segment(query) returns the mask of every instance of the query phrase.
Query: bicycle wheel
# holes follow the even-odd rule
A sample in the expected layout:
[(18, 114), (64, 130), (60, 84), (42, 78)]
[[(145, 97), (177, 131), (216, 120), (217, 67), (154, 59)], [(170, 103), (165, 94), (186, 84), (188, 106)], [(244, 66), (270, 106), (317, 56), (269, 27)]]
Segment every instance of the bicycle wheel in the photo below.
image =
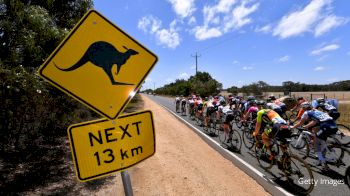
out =
[(299, 139), (300, 135), (301, 134), (292, 134), (290, 143), (289, 143), (293, 150), (293, 153), (298, 154), (299, 154), (305, 158), (309, 156), (310, 154), (310, 147), (308, 142), (306, 138), (304, 137), (303, 137)]
[(248, 129), (250, 128), (245, 128), (243, 131), (242, 135), (242, 139), (244, 144), (246, 148), (250, 150), (254, 146), (255, 142), (255, 139), (252, 133), (253, 133), (253, 130)]
[(258, 144), (260, 145), (255, 145), (255, 154), (258, 162), (260, 166), (261, 167), (266, 170), (269, 170), (273, 165), (273, 161), (269, 159), (271, 154), (268, 151), (266, 147), (266, 146), (261, 143)]
[(232, 150), (236, 152), (240, 152), (242, 144), (242, 140), (240, 135), (238, 131), (234, 129), (231, 129), (230, 136), (231, 134), (231, 140), (230, 142), (231, 146), (230, 146)]
[(203, 126), (203, 123), (201, 118), (199, 117), (195, 117), (196, 121), (196, 124), (199, 126)]
[(342, 124), (337, 124), (338, 130), (340, 131), (336, 134), (336, 138), (344, 145), (350, 145), (350, 128)]
[(225, 133), (223, 128), (220, 128), (218, 132), (219, 132), (218, 137), (219, 137), (219, 141), (222, 143), (224, 143), (226, 141), (227, 137), (227, 135)]
[(342, 145), (339, 140), (338, 140), (333, 136), (332, 136), (327, 139), (327, 150), (325, 156), (325, 158), (327, 162), (332, 164), (339, 165), (343, 164), (344, 152)]
[(301, 158), (296, 155), (293, 154), (287, 155), (282, 159), (282, 170), (287, 178), (289, 183), (296, 193), (306, 195), (312, 191), (314, 187), (314, 183), (301, 183), (300, 179), (307, 180), (311, 180), (308, 182), (314, 182), (314, 180), (312, 172), (309, 165)]

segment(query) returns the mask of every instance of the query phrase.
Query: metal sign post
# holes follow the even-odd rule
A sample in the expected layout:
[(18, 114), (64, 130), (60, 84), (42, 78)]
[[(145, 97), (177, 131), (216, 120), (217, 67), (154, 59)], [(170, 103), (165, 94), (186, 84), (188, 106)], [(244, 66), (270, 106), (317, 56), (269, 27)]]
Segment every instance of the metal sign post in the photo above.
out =
[(130, 177), (128, 173), (128, 171), (124, 170), (126, 171), (122, 171), (121, 174), (124, 190), (126, 196), (133, 196), (133, 194), (131, 182)]

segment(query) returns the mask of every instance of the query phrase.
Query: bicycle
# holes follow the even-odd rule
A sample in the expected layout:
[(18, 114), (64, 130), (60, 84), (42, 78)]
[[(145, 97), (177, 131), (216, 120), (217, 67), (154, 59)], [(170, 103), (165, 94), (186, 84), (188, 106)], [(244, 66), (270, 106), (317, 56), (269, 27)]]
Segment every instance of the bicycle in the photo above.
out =
[(181, 114), (182, 116), (186, 115), (186, 104), (181, 104)]
[(255, 120), (251, 121), (247, 121), (243, 126), (242, 134), (242, 138), (243, 142), (247, 149), (251, 150), (255, 144), (256, 142), (254, 135), (253, 137), (253, 133), (255, 130)]
[[(297, 128), (298, 132), (291, 135), (291, 146), (295, 149), (304, 154), (303, 159), (306, 159), (307, 157), (311, 157), (310, 152), (314, 145), (313, 141), (313, 137), (312, 133), (305, 129), (301, 128)], [(334, 135), (331, 135), (327, 140), (327, 145), (325, 149), (324, 156), (327, 162), (335, 165), (338, 167), (343, 164), (344, 151), (341, 144), (338, 139), (336, 139)], [(314, 155), (313, 158), (316, 158), (316, 155)], [(315, 150), (314, 153), (316, 153)]]
[(263, 169), (267, 170), (271, 169), (275, 162), (277, 163), (278, 169), (282, 171), (284, 176), (286, 177), (289, 184), (295, 189), (298, 194), (307, 194), (311, 192), (314, 187), (313, 183), (299, 183), (299, 180), (302, 178), (310, 180), (312, 182), (314, 180), (312, 172), (309, 165), (301, 158), (291, 152), (288, 147), (289, 142), (287, 140), (283, 141), (279, 141), (275, 138), (271, 140), (272, 143), (271, 148), (272, 151), (276, 144), (276, 148), (281, 148), (282, 155), (278, 155), (277, 152), (273, 159), (268, 158), (269, 154), (268, 154), (266, 146), (262, 144), (258, 145), (255, 145), (255, 149), (256, 157), (260, 165)]
[(194, 106), (191, 106), (189, 103), (188, 108), (189, 117), (191, 120), (195, 120), (195, 113)]
[(228, 134), (224, 131), (222, 124), (221, 124), (219, 129), (218, 130), (218, 134), (219, 140), (222, 144), (227, 146), (230, 150), (231, 149), (236, 152), (240, 152), (242, 144), (242, 140), (240, 135), (238, 131), (235, 128), (234, 130), (230, 124), (229, 128), (230, 126), (230, 130)]
[(180, 108), (179, 104), (180, 106), (180, 101), (176, 101), (175, 111), (178, 113), (179, 113), (179, 106)]

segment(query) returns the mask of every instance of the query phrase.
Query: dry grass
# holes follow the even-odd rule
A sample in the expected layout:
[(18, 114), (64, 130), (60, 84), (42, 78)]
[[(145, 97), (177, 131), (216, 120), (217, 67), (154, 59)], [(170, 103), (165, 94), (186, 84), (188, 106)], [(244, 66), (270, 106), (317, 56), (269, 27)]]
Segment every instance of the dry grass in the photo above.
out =
[(350, 124), (350, 102), (341, 102), (339, 105), (339, 111), (341, 114), (340, 118), (337, 121), (337, 123), (343, 124), (348, 126), (349, 128)]

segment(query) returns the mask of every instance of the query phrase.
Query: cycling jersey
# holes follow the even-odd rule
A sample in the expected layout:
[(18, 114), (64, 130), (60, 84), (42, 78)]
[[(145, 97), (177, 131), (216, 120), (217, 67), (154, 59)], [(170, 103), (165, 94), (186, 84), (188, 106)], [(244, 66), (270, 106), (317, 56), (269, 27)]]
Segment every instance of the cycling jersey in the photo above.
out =
[(318, 123), (327, 121), (332, 120), (333, 120), (332, 117), (329, 116), (328, 113), (322, 112), (318, 110), (308, 110), (310, 111), (305, 111), (303, 115), (302, 114), (302, 119), (306, 120), (310, 119), (312, 120), (316, 120)]
[(184, 97), (181, 101), (181, 105), (186, 105), (186, 99)]
[(276, 123), (283, 124), (287, 124), (285, 120), (279, 116), (279, 114), (273, 110), (267, 109), (263, 109), (259, 111), (258, 110), (257, 117), (257, 122), (262, 122), (267, 123), (272, 122), (272, 124), (278, 124)]
[(333, 110), (337, 110), (336, 107), (333, 106), (333, 105), (326, 103), (322, 103), (324, 104), (320, 104), (316, 106), (316, 110), (317, 109), (320, 107), (322, 110), (327, 111)]

